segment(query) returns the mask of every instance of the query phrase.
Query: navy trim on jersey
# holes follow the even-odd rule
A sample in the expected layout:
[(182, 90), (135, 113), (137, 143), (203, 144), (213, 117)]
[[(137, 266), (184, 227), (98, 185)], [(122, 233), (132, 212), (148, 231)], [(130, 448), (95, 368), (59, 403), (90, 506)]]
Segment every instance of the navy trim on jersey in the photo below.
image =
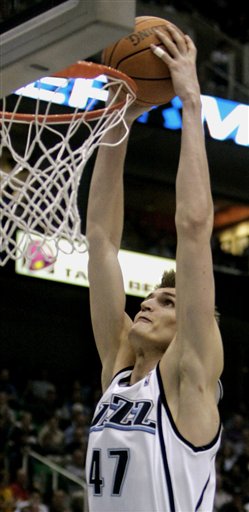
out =
[(161, 448), (162, 457), (165, 473), (166, 482), (166, 486), (168, 493), (170, 508), (170, 512), (175, 512), (174, 496), (171, 478), (170, 472), (167, 459), (167, 455), (165, 443), (162, 428), (162, 405), (160, 395), (158, 399), (157, 414), (157, 418), (159, 437)]
[(130, 386), (130, 380), (131, 374), (127, 375), (129, 376), (122, 377), (118, 382), (118, 385), (121, 386)]
[(108, 428), (125, 431), (140, 431), (155, 435), (155, 428), (148, 427), (144, 426), (134, 425), (129, 426), (123, 425), (116, 425), (110, 422), (105, 422), (104, 425), (100, 426), (96, 426), (90, 427), (90, 432), (95, 432), (102, 431), (107, 428)]
[(197, 512), (199, 508), (202, 503), (204, 495), (205, 492), (209, 483), (210, 479), (210, 474), (209, 476), (206, 483), (205, 484), (205, 485), (198, 501), (195, 509), (195, 512)]
[(177, 428), (175, 424), (169, 407), (167, 401), (166, 396), (164, 390), (162, 379), (159, 366), (159, 362), (156, 368), (156, 369), (156, 370), (158, 381), (160, 391), (160, 395), (162, 403), (164, 406), (169, 420), (171, 424), (172, 428), (179, 439), (185, 443), (188, 446), (195, 452), (200, 452), (209, 449), (215, 445), (220, 435), (221, 431), (221, 424), (220, 422), (219, 427), (217, 433), (214, 438), (211, 442), (205, 445), (198, 447), (197, 447), (183, 437)]
[[(128, 367), (127, 367), (123, 369), (118, 371), (112, 378), (110, 384), (111, 384), (116, 377), (120, 374), (124, 372), (133, 370), (134, 368), (134, 366), (130, 366)], [(127, 377), (126, 377), (121, 380), (126, 379), (127, 379)]]

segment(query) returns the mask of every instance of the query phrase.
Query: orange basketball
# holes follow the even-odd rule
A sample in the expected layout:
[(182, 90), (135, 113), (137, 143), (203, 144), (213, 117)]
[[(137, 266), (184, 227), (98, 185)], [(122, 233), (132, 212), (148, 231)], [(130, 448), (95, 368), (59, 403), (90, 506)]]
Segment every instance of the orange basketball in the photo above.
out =
[(151, 50), (150, 46), (152, 43), (159, 47), (163, 47), (162, 43), (155, 34), (155, 29), (159, 29), (165, 32), (169, 38), (171, 37), (166, 28), (172, 23), (164, 19), (156, 17), (146, 16), (136, 18), (134, 32), (123, 38), (118, 41), (104, 50), (102, 56), (103, 63), (119, 70), (125, 73), (135, 80), (138, 88), (137, 97), (137, 102), (142, 105), (158, 105), (167, 103), (175, 96), (169, 71), (167, 67)]

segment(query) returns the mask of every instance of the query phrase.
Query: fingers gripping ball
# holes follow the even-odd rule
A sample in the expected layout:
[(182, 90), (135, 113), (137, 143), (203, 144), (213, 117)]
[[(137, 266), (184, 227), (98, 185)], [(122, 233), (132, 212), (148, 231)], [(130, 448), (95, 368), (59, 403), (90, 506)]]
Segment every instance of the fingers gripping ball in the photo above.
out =
[[(134, 32), (105, 49), (102, 56), (103, 63), (120, 70), (134, 79), (138, 87), (137, 100), (139, 104), (144, 106), (164, 104), (168, 102), (175, 96), (169, 70), (164, 62), (160, 59), (160, 55), (156, 56), (151, 50), (150, 44), (154, 44), (159, 48), (164, 48), (162, 43), (154, 32), (158, 29), (164, 32), (171, 40), (171, 36), (166, 28), (172, 23), (164, 19), (156, 17), (146, 16), (136, 17)], [(178, 29), (181, 34), (183, 33)]]

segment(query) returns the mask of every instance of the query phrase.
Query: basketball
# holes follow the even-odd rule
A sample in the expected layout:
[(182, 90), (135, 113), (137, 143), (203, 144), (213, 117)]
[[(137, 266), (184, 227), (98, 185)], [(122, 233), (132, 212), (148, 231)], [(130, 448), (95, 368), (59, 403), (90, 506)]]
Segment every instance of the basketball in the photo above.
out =
[(156, 17), (146, 16), (136, 17), (134, 32), (123, 38), (118, 41), (104, 50), (102, 56), (102, 60), (105, 65), (118, 69), (134, 79), (138, 88), (137, 97), (137, 103), (144, 106), (153, 105), (158, 105), (167, 103), (175, 96), (169, 71), (166, 65), (157, 56), (152, 53), (150, 46), (152, 43), (159, 47), (163, 47), (162, 43), (156, 35), (154, 30), (159, 29), (165, 32), (169, 38), (171, 37), (166, 28), (172, 23), (164, 19)]

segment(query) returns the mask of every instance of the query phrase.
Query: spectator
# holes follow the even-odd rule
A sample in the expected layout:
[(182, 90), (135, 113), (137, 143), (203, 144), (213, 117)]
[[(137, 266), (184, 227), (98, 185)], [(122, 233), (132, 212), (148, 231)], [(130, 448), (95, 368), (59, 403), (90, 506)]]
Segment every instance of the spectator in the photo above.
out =
[(231, 501), (232, 497), (231, 493), (228, 492), (225, 487), (225, 483), (221, 474), (217, 473), (216, 486), (216, 491), (214, 503), (214, 512), (218, 512), (223, 505), (226, 504)]
[(78, 401), (82, 402), (84, 405), (88, 405), (90, 403), (91, 399), (91, 386), (88, 384), (82, 385), (80, 381), (81, 380), (76, 379), (75, 379), (73, 383), (72, 390), (72, 396), (73, 402)]
[(4, 417), (9, 420), (12, 425), (15, 421), (15, 417), (16, 417), (14, 410), (9, 406), (9, 401), (8, 394), (4, 391), (0, 391), (0, 416)]
[(76, 449), (72, 454), (71, 459), (64, 468), (75, 476), (81, 479), (83, 479), (84, 475), (84, 469), (83, 471), (85, 460), (86, 451), (84, 450)]
[(71, 421), (72, 417), (77, 410), (82, 412), (87, 409), (86, 402), (88, 402), (90, 393), (86, 385), (84, 388), (83, 388), (78, 380), (73, 381), (72, 391), (68, 400), (64, 403), (59, 412), (60, 413), (60, 417), (64, 424), (68, 425)]
[[(36, 381), (28, 381), (23, 397), (23, 408), (31, 412), (36, 423), (40, 424), (50, 417), (56, 413), (59, 406), (57, 395), (57, 390), (54, 384), (45, 385), (43, 389), (43, 384), (41, 381), (37, 381), (39, 387), (36, 387)], [(42, 384), (40, 389), (40, 384)]]
[(240, 454), (242, 449), (243, 441), (243, 433), (245, 426), (245, 419), (242, 414), (235, 413), (225, 426), (226, 438), (232, 442), (235, 450), (237, 454)]
[(223, 456), (223, 460), (221, 464), (221, 468), (224, 475), (230, 472), (237, 459), (237, 455), (235, 451), (233, 443), (227, 440), (224, 440), (222, 448), (221, 453)]
[(24, 501), (29, 499), (30, 493), (28, 487), (28, 477), (26, 472), (23, 468), (19, 468), (16, 473), (16, 478), (10, 485), (11, 490), (16, 501)]
[(66, 446), (73, 442), (74, 438), (74, 434), (77, 428), (81, 428), (83, 429), (86, 436), (87, 436), (89, 427), (89, 415), (81, 404), (78, 403), (73, 405), (72, 410), (72, 415), (71, 424), (66, 428), (64, 433), (65, 437), (65, 442)]
[(40, 379), (38, 379), (31, 381), (31, 386), (33, 394), (36, 398), (44, 400), (46, 397), (47, 391), (51, 389), (54, 389), (54, 385), (53, 383), (49, 381), (46, 369), (41, 370), (41, 375)]
[(70, 512), (70, 501), (69, 496), (64, 489), (58, 489), (53, 492), (50, 502), (49, 512)]
[(230, 474), (229, 474), (231, 485), (241, 490), (241, 495), (244, 495), (249, 501), (249, 444), (244, 449), (243, 453), (240, 454), (237, 459), (231, 470)]
[(52, 386), (47, 389), (45, 396), (42, 402), (43, 415), (44, 419), (47, 419), (53, 415), (57, 414), (57, 412), (59, 408), (59, 403), (56, 386)]
[(76, 449), (84, 450), (87, 442), (87, 437), (85, 429), (79, 426), (74, 429), (72, 441), (65, 445), (65, 450), (67, 454), (72, 454)]
[(13, 475), (17, 467), (21, 467), (23, 455), (25, 448), (31, 448), (35, 449), (37, 445), (37, 430), (32, 421), (32, 413), (25, 411), (21, 411), (19, 420), (15, 424), (9, 436), (8, 449), (10, 465), (11, 473)]
[(9, 438), (10, 433), (13, 426), (13, 423), (11, 422), (8, 413), (7, 416), (4, 412), (0, 413), (0, 457), (2, 458), (6, 452), (7, 445)]
[(0, 509), (4, 512), (13, 512), (14, 503), (14, 497), (10, 486), (8, 480), (9, 480), (9, 476), (7, 471), (5, 470), (1, 470), (0, 475)]
[(15, 511), (16, 512), (49, 512), (48, 508), (46, 504), (42, 502), (42, 496), (40, 492), (41, 491), (34, 489), (31, 493), (29, 498), (27, 501), (23, 501), (19, 503)]
[(243, 512), (245, 511), (241, 495), (241, 491), (239, 489), (235, 491), (234, 492), (233, 496), (229, 502), (224, 504), (219, 510), (219, 512)]
[(72, 495), (71, 509), (72, 507), (72, 512), (80, 512), (84, 511), (84, 492), (80, 491), (77, 492)]
[(43, 455), (62, 455), (64, 451), (64, 433), (59, 427), (58, 417), (55, 415), (49, 419), (41, 429), (38, 435), (38, 440), (39, 446)]

